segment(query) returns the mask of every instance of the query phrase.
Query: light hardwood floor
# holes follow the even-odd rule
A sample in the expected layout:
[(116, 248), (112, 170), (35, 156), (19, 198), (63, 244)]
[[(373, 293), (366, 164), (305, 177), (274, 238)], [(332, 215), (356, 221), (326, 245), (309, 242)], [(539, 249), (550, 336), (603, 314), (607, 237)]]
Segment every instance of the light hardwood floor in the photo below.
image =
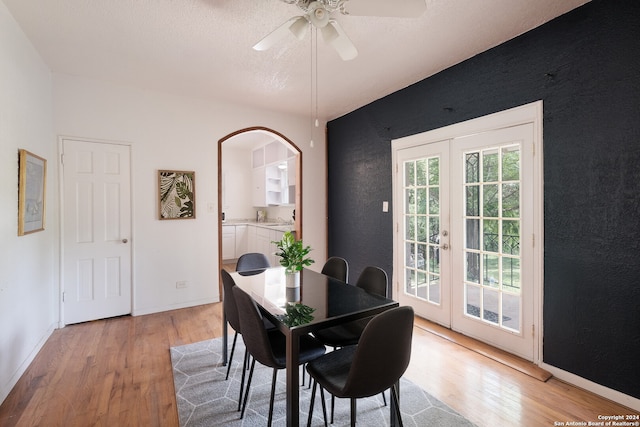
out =
[[(222, 336), (221, 303), (202, 306), (137, 317), (128, 316), (68, 326), (55, 331), (0, 408), (0, 426), (83, 426), (178, 426), (169, 352), (169, 347)], [(556, 421), (597, 421), (598, 414), (629, 414), (633, 411), (552, 378), (545, 383), (416, 326), (414, 333), (412, 361), (405, 376), (479, 426), (553, 426)]]

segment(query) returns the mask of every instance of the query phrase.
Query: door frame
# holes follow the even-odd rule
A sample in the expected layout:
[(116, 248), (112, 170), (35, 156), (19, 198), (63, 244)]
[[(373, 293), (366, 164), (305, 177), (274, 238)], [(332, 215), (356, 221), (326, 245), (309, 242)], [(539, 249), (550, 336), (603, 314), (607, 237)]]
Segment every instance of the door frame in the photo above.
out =
[[(430, 143), (472, 135), (497, 129), (532, 123), (534, 132), (533, 141), (534, 150), (533, 163), (533, 199), (534, 203), (533, 222), (534, 243), (533, 254), (533, 318), (534, 328), (531, 332), (534, 336), (533, 363), (540, 364), (542, 360), (543, 332), (543, 292), (544, 266), (543, 262), (544, 248), (543, 149), (543, 100), (534, 102), (499, 112), (425, 132), (397, 139), (391, 140), (392, 156), (392, 164), (395, 169), (397, 162), (397, 151)], [(396, 249), (399, 243), (399, 233), (402, 217), (402, 195), (397, 193), (397, 174), (392, 172), (393, 204), (393, 222), (394, 226), (393, 241), (393, 266), (392, 285), (395, 292), (402, 292), (402, 284), (399, 279), (402, 275), (394, 273), (402, 271), (402, 255)]]
[(59, 278), (58, 311), (59, 315), (58, 322), (58, 328), (62, 328), (66, 326), (64, 314), (64, 303), (63, 301), (65, 289), (64, 264), (65, 259), (64, 248), (65, 239), (64, 226), (65, 214), (64, 195), (64, 177), (63, 154), (64, 141), (69, 140), (92, 143), (119, 145), (128, 147), (130, 156), (129, 161), (129, 167), (130, 177), (129, 182), (130, 192), (129, 210), (130, 224), (129, 251), (130, 273), (130, 313), (134, 313), (135, 301), (135, 285), (134, 278), (135, 276), (133, 259), (135, 238), (133, 215), (134, 208), (133, 189), (133, 144), (130, 142), (81, 137), (66, 135), (58, 135), (58, 153), (57, 157), (58, 165), (58, 196), (59, 246), (59, 259), (58, 274)]
[[(218, 237), (218, 264), (221, 268), (223, 264), (222, 253), (222, 212), (223, 208), (222, 191), (222, 166), (223, 162), (222, 149), (224, 143), (243, 133), (258, 132), (269, 134), (281, 142), (290, 145), (297, 154), (296, 159), (296, 177), (295, 200), (295, 215), (294, 226), (297, 239), (302, 239), (302, 221), (303, 217), (302, 188), (302, 150), (292, 141), (281, 133), (266, 127), (256, 126), (237, 130), (225, 136), (218, 140), (218, 161), (217, 166), (218, 178)], [(222, 281), (219, 280), (218, 289), (220, 297), (223, 295), (222, 286)]]

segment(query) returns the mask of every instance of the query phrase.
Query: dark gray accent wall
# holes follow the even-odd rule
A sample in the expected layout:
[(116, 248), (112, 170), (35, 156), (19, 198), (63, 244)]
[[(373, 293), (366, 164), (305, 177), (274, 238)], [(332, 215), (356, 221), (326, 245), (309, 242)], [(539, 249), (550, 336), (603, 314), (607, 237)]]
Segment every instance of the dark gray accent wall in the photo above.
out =
[[(352, 282), (366, 265), (377, 265), (392, 273), (392, 213), (382, 213), (382, 200), (392, 201), (390, 140), (434, 129), (539, 100), (544, 102), (544, 331), (543, 362), (629, 395), (640, 399), (640, 162), (640, 2), (636, 0), (595, 0), (525, 34), (411, 86), (328, 123), (329, 223), (329, 254), (347, 258)], [(416, 54), (421, 54), (416, 42)]]

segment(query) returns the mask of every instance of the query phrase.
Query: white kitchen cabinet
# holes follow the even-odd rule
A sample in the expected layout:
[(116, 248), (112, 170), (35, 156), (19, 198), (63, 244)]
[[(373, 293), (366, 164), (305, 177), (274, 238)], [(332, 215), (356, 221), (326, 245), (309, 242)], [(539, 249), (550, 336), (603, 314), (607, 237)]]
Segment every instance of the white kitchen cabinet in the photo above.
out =
[(235, 225), (235, 258), (239, 257), (243, 254), (248, 252), (248, 233), (247, 229), (248, 229), (247, 225)]
[(278, 251), (276, 245), (272, 242), (281, 240), (284, 232), (267, 227), (255, 226), (255, 241), (256, 245), (253, 251), (265, 254), (270, 262), (271, 266), (280, 266), (279, 257), (274, 254)]
[(262, 253), (266, 255), (272, 265), (273, 265), (272, 261), (273, 257), (271, 253), (271, 238), (270, 231), (268, 228), (257, 226), (256, 229), (256, 248), (255, 252)]
[(252, 150), (252, 164), (253, 168), (252, 183), (252, 198), (253, 206), (258, 207), (264, 207), (274, 205), (293, 204), (295, 202), (296, 162), (296, 154), (284, 144), (278, 141), (274, 141), (266, 145)]
[[(280, 257), (276, 256), (275, 254), (278, 250), (275, 244), (271, 243), (270, 246), (270, 261), (272, 266), (280, 266)], [(270, 238), (271, 242), (281, 240), (284, 232), (277, 230), (270, 230)]]
[(227, 260), (236, 259), (236, 227), (233, 225), (222, 225), (222, 259)]
[(283, 190), (282, 173), (280, 169), (275, 165), (262, 167), (253, 169), (252, 181), (253, 185), (253, 194), (252, 198), (254, 207), (264, 207), (272, 205), (278, 205), (282, 203), (282, 194)]
[(247, 225), (246, 227), (247, 243), (247, 252), (257, 252), (256, 230), (257, 226), (256, 228), (254, 225)]

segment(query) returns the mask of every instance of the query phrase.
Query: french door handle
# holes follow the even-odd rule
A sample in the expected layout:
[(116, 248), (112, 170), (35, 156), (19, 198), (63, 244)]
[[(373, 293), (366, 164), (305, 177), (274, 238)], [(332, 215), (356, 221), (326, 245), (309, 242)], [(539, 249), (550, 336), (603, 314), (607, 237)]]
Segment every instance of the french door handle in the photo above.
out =
[(446, 250), (450, 249), (449, 248), (449, 245), (445, 243), (446, 244), (442, 244), (441, 247), (441, 249)]
[(122, 243), (125, 243), (125, 245), (128, 241), (128, 239), (124, 238), (123, 240), (122, 238)]

